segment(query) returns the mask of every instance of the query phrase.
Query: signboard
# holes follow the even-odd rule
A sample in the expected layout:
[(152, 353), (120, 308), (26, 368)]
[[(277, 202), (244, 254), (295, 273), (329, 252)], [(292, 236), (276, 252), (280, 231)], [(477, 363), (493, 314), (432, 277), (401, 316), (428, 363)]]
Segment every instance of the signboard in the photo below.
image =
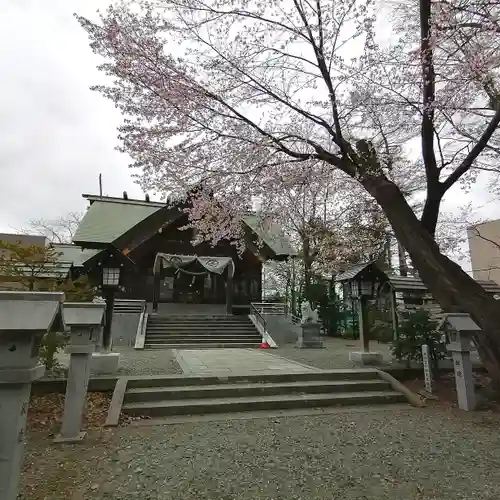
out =
[(425, 389), (430, 393), (432, 393), (432, 376), (430, 364), (430, 358), (429, 349), (428, 345), (422, 345), (422, 355), (424, 371)]

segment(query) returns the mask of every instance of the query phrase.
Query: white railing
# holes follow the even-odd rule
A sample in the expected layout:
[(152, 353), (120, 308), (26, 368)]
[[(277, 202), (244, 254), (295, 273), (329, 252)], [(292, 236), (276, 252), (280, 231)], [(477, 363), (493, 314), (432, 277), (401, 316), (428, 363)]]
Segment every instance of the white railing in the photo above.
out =
[(252, 303), (251, 306), (262, 315), (287, 315), (287, 309), (286, 304), (280, 303)]

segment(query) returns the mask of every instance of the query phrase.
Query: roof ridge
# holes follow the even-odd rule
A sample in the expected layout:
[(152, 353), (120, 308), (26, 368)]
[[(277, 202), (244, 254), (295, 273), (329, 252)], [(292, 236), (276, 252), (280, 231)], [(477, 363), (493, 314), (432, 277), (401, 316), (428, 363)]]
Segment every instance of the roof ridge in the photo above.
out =
[(152, 201), (148, 201), (140, 199), (126, 199), (118, 197), (102, 196), (98, 195), (86, 194), (82, 194), (82, 197), (92, 202), (96, 201), (101, 202), (115, 203), (132, 205), (155, 206), (162, 207), (167, 205), (167, 202)]

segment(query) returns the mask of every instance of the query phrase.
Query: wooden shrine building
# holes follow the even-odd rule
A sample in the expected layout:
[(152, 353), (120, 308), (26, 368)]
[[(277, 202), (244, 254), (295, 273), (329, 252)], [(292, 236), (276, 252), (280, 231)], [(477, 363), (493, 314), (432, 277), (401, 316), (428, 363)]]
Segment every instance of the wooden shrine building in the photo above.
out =
[(206, 242), (193, 246), (193, 229), (181, 229), (189, 224), (186, 209), (189, 205), (189, 196), (183, 201), (164, 203), (129, 199), (124, 192), (124, 198), (83, 195), (90, 203), (87, 211), (73, 238), (73, 243), (84, 249), (92, 249), (97, 252), (84, 264), (93, 281), (98, 281), (106, 262), (110, 259), (119, 264), (121, 269), (120, 286), (116, 298), (139, 299), (154, 303), (211, 304), (226, 304), (228, 312), (248, 312), (250, 303), (262, 301), (262, 263), (269, 259), (284, 260), (295, 253), (277, 225), (264, 226), (256, 214), (247, 214), (242, 219), (245, 251), (239, 256), (235, 245), (228, 241), (222, 241), (214, 247)]

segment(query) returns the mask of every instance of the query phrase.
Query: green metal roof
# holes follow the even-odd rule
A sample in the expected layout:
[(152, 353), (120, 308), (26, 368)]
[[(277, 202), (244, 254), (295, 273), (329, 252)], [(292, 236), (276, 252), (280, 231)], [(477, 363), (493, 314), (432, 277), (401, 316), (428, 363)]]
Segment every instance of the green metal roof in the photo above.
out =
[(296, 255), (296, 252), (291, 245), (288, 239), (278, 224), (271, 222), (266, 222), (264, 225), (262, 218), (256, 215), (248, 215), (243, 217), (243, 221), (258, 237), (262, 239), (265, 244), (269, 246), (274, 253), (278, 256), (283, 255), (291, 256)]
[[(86, 243), (96, 243), (105, 244), (114, 242), (119, 237), (142, 221), (162, 208), (165, 204), (157, 202), (104, 197), (84, 195), (91, 203), (73, 238), (75, 244)], [(276, 255), (296, 255), (295, 251), (279, 226), (273, 223), (262, 225), (262, 219), (256, 215), (247, 215), (243, 217), (243, 222), (260, 238), (267, 244)]]
[(131, 200), (104, 199), (93, 201), (87, 211), (72, 240), (77, 243), (111, 243), (127, 231), (146, 218), (160, 209), (163, 205), (158, 203), (144, 202), (136, 202)]
[(93, 249), (83, 249), (77, 245), (69, 244), (52, 244), (53, 248), (60, 254), (61, 254), (58, 259), (61, 263), (69, 263), (76, 267), (81, 267), (86, 261), (99, 252), (99, 250)]

